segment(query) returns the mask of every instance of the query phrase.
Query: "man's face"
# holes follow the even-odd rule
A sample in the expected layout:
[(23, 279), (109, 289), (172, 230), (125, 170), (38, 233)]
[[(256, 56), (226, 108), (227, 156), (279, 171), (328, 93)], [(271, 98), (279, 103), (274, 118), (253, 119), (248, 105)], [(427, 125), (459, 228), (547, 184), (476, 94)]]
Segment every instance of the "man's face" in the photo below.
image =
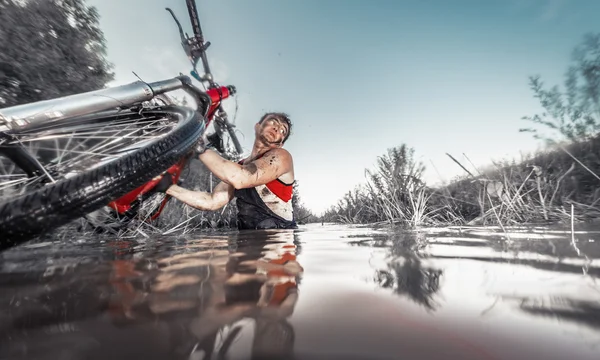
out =
[(283, 145), (283, 141), (286, 137), (289, 131), (289, 128), (286, 122), (281, 120), (275, 115), (269, 115), (259, 124), (258, 132), (258, 136), (262, 142), (267, 144), (274, 145)]

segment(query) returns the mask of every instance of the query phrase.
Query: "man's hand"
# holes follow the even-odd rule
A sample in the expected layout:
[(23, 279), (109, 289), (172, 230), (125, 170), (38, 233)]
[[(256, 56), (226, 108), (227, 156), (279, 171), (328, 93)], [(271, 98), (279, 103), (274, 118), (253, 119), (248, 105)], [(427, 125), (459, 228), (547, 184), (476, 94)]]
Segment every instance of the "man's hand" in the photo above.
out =
[(198, 140), (194, 147), (194, 157), (196, 158), (203, 153), (209, 148), (209, 140), (208, 142), (206, 134), (205, 132)]
[(174, 185), (172, 176), (170, 173), (166, 172), (162, 177), (158, 184), (153, 189), (157, 192), (166, 193), (170, 186)]
[(207, 146), (211, 148), (221, 154), (224, 154), (225, 152), (223, 141), (223, 140), (217, 132), (215, 132), (205, 137), (207, 141)]

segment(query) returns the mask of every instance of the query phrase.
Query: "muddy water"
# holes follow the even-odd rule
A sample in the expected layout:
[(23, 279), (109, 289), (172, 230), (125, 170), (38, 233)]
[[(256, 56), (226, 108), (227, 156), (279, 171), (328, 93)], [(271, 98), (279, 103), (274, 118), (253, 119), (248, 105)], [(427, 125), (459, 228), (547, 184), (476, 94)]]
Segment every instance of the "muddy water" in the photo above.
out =
[(38, 243), (1, 253), (0, 257), (0, 359), (236, 359), (263, 358), (312, 359), (599, 359), (600, 344), (600, 232), (583, 228), (573, 234), (560, 229), (526, 228), (465, 228), (424, 229), (417, 232), (397, 232), (381, 229), (315, 224), (296, 230), (217, 233), (182, 237), (121, 240), (105, 239), (75, 239), (58, 244)]

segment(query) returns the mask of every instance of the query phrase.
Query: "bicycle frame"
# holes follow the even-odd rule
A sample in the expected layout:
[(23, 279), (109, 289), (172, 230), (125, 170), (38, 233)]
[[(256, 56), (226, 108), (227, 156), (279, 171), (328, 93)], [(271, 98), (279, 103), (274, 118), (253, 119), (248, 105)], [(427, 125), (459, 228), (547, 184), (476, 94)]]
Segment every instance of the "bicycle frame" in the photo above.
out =
[(125, 85), (43, 101), (10, 107), (0, 110), (0, 131), (7, 131), (26, 130), (35, 126), (52, 122), (56, 122), (88, 114), (119, 108), (124, 108), (142, 102), (151, 100), (155, 96), (170, 91), (183, 88), (183, 83), (192, 83), (182, 77), (148, 84), (140, 81)]
[[(151, 180), (134, 190), (126, 194), (120, 198), (111, 202), (108, 206), (117, 212), (120, 216), (129, 216), (131, 210), (151, 196), (154, 188), (162, 178), (160, 177)], [(221, 101), (227, 98), (233, 93), (228, 87), (222, 86), (209, 89), (206, 92), (210, 99), (210, 105), (205, 116), (206, 122), (206, 127), (210, 124), (216, 113), (221, 107)], [(177, 183), (184, 168), (189, 160), (189, 156), (186, 156), (165, 171), (170, 173), (173, 179), (174, 183)], [(148, 218), (155, 220), (160, 215), (170, 198), (167, 196), (161, 203), (160, 207)]]
[[(130, 108), (153, 99), (158, 95), (181, 89), (187, 92), (197, 103), (197, 111), (202, 114), (205, 122), (204, 129), (208, 127), (217, 114), (225, 114), (221, 102), (235, 93), (235, 86), (219, 86), (212, 78), (205, 51), (211, 43), (204, 41), (194, 0), (185, 0), (194, 32), (194, 37), (185, 36), (178, 20), (173, 12), (169, 8), (165, 9), (170, 12), (178, 26), (184, 50), (188, 56), (193, 67), (191, 75), (200, 82), (208, 82), (208, 89), (203, 91), (193, 85), (189, 77), (183, 75), (170, 79), (149, 83), (138, 81), (130, 84), (28, 104), (11, 107), (0, 110), (0, 133), (9, 136), (11, 132), (30, 130), (38, 126), (105, 111)], [(109, 203), (108, 206), (115, 210), (118, 214), (127, 216), (131, 210), (154, 193), (153, 189), (160, 180), (160, 177), (151, 180), (121, 197)], [(20, 156), (10, 156), (16, 164), (30, 175), (45, 173), (49, 179), (53, 180), (40, 163), (24, 149), (11, 149)], [(191, 154), (187, 154), (177, 163), (167, 169), (176, 183)], [(157, 211), (150, 218), (157, 219), (169, 199), (167, 195)], [(202, 77), (197, 74), (196, 66), (199, 60), (203, 63), (204, 73)], [(0, 144), (4, 140), (0, 136)]]
[[(206, 50), (210, 46), (210, 42), (205, 42), (201, 28), (197, 10), (195, 0), (186, 0), (186, 4), (192, 27), (194, 36), (190, 37), (185, 34), (179, 21), (172, 10), (170, 8), (166, 8), (173, 18), (178, 28), (182, 46), (191, 63), (192, 67), (191, 75), (200, 82), (208, 82), (208, 89), (206, 92), (210, 99), (210, 105), (205, 116), (208, 126), (213, 119), (217, 111), (223, 114), (226, 114), (222, 107), (222, 101), (235, 93), (235, 88), (232, 86), (220, 86), (213, 80), (206, 54)], [(135, 209), (139, 204), (147, 199), (154, 193), (153, 190), (162, 177), (158, 177), (150, 181), (111, 203), (108, 205), (120, 215), (125, 216), (129, 216), (131, 211)], [(189, 160), (189, 157), (184, 157), (176, 164), (170, 167), (167, 171), (172, 177), (175, 184), (179, 181), (181, 173)], [(170, 198), (166, 196), (157, 210), (148, 217), (154, 221), (160, 215)], [(197, 64), (201, 59), (205, 75), (199, 76), (197, 72)]]

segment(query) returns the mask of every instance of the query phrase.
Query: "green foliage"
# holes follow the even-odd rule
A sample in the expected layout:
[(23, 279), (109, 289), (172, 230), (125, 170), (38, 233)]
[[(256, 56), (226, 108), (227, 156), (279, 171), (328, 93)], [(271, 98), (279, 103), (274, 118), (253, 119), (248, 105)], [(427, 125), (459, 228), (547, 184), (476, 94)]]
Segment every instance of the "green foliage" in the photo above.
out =
[(367, 181), (365, 185), (361, 185), (349, 192), (336, 205), (323, 214), (323, 221), (337, 221), (349, 223), (371, 223), (385, 221), (407, 225), (417, 225), (430, 220), (432, 215), (427, 206), (430, 193), (421, 178), (425, 168), (422, 164), (414, 159), (414, 150), (404, 145), (388, 149), (386, 153), (377, 158), (375, 171), (366, 170)]
[(83, 0), (0, 0), (0, 67), (0, 107), (6, 107), (100, 89), (113, 79), (112, 67), (105, 58), (106, 54), (105, 40), (99, 26), (99, 16), (96, 8), (87, 6)]
[[(573, 142), (589, 140), (597, 134), (600, 129), (600, 34), (587, 34), (579, 46), (573, 51), (572, 60), (573, 64), (569, 68), (565, 76), (564, 91), (557, 86), (547, 89), (539, 76), (530, 76), (530, 86), (536, 99), (538, 99), (543, 109), (542, 113), (523, 117), (523, 119), (550, 129), (555, 135), (545, 135), (535, 128), (524, 128), (519, 130), (523, 132), (531, 132), (536, 139), (543, 139), (550, 143), (567, 140)], [(553, 136), (559, 135), (558, 140)]]
[[(511, 160), (498, 161), (475, 175), (456, 179), (449, 184), (436, 188), (426, 187), (421, 181), (422, 166), (414, 161), (412, 149), (402, 147), (391, 149), (378, 159), (376, 171), (367, 171), (367, 184), (357, 186), (323, 214), (321, 221), (348, 223), (387, 223), (413, 226), (424, 225), (458, 225), (462, 224), (511, 225), (529, 223), (544, 223), (577, 220), (588, 220), (600, 217), (600, 136), (584, 142), (580, 141), (566, 146), (563, 150), (545, 151), (525, 157), (519, 161)], [(571, 205), (575, 211), (571, 215)]]
[(454, 158), (455, 162), (470, 174), (467, 178), (458, 179), (437, 189), (428, 188), (420, 181), (424, 168), (414, 160), (414, 150), (403, 145), (392, 149), (378, 159), (375, 171), (366, 171), (367, 183), (349, 192), (323, 215), (322, 221), (361, 223), (389, 222), (414, 225), (425, 224), (510, 224), (594, 219), (600, 217), (600, 134), (600, 34), (588, 34), (573, 53), (572, 63), (567, 72), (563, 91), (557, 85), (548, 90), (538, 75), (530, 77), (530, 86), (543, 109), (541, 113), (522, 118), (555, 133), (547, 136), (538, 128), (526, 128), (519, 131), (533, 133), (534, 137), (559, 146), (523, 159), (499, 162), (476, 174), (470, 172)]
[(421, 178), (425, 169), (423, 165), (414, 160), (414, 150), (403, 144), (398, 147), (388, 149), (387, 153), (377, 158), (376, 172), (366, 171), (367, 179), (366, 187), (370, 198), (375, 200), (374, 204), (376, 213), (384, 213), (387, 220), (393, 221), (399, 219), (415, 224), (419, 223), (423, 215), (425, 203), (425, 185)]

